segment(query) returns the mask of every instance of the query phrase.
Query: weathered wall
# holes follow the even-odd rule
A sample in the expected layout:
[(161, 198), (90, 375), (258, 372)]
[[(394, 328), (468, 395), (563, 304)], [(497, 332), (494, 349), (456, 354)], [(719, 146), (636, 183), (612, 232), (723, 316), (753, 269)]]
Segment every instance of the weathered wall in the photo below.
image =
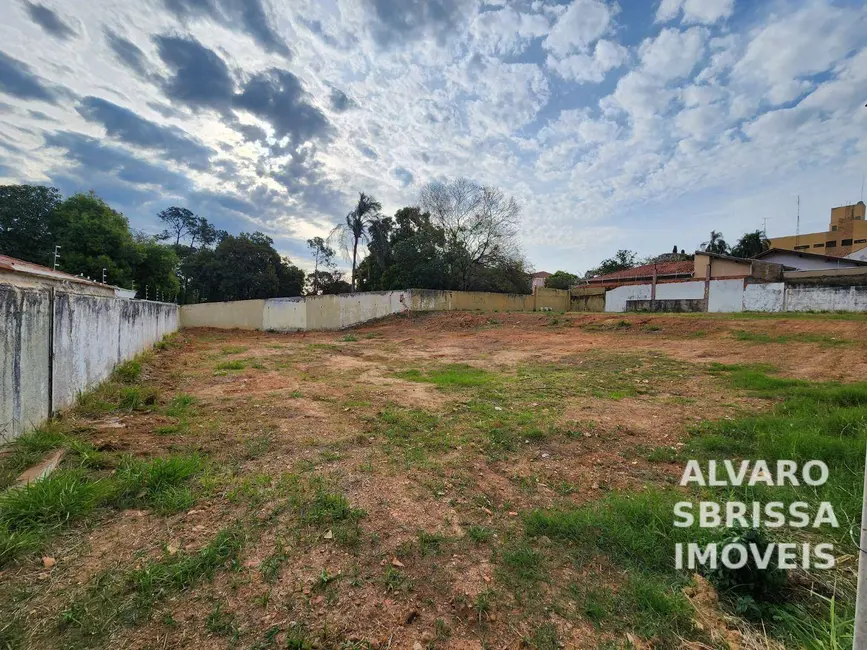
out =
[[(533, 311), (535, 307), (535, 300), (533, 294), (507, 294), (483, 292), (475, 292), (453, 291), (450, 298), (449, 310), (516, 311)], [(547, 291), (542, 287), (536, 291)]]
[[(605, 312), (622, 312), (626, 311), (626, 300), (649, 300), (651, 296), (651, 284), (644, 284), (642, 285), (628, 285), (615, 288), (606, 292), (605, 307)], [(658, 288), (663, 285), (657, 285), (657, 290)]]
[(674, 313), (689, 312), (699, 312), (704, 311), (704, 299), (657, 299), (655, 300), (627, 300), (626, 307), (626, 312), (670, 312)]
[(570, 311), (601, 312), (605, 310), (605, 289), (593, 287), (578, 287), (570, 289), (571, 298)]
[(203, 303), (191, 305), (185, 305), (180, 308), (181, 327), (211, 327), (227, 329), (238, 329), (259, 330), (264, 329), (263, 324), (265, 300), (252, 300), (225, 302)]
[(704, 282), (694, 281), (689, 282), (663, 283), (658, 283), (656, 287), (656, 299), (659, 300), (695, 300), (704, 298)]
[(734, 279), (730, 280), (711, 280), (709, 288), (707, 311), (712, 312), (740, 312), (743, 308), (743, 301), (744, 281), (740, 279)]
[(867, 286), (823, 286), (790, 284), (786, 289), (786, 311), (867, 311)]
[(765, 283), (747, 284), (743, 290), (742, 305), (743, 311), (776, 312), (784, 310), (784, 300), (785, 284), (781, 282), (775, 283)]
[(570, 298), (569, 291), (565, 290), (549, 288), (537, 288), (535, 295), (535, 300), (534, 304), (536, 310), (568, 311), (570, 304)]
[(694, 262), (694, 277), (703, 280), (706, 276), (706, 268), (710, 259), (711, 269), (711, 279), (727, 277), (744, 277), (750, 275), (751, 269), (751, 263), (748, 261), (740, 261), (725, 259), (711, 257), (697, 253)]
[(263, 330), (290, 331), (305, 330), (307, 326), (307, 306), (304, 298), (296, 297), (294, 298), (278, 298), (265, 300), (263, 310)]
[(148, 349), (166, 335), (178, 329), (178, 307), (174, 304), (128, 300), (57, 293), (55, 298), (54, 315), (54, 367), (52, 389), (54, 410), (73, 405), (79, 393), (93, 387), (107, 377), (116, 365)]
[(815, 257), (808, 255), (801, 255), (796, 251), (774, 251), (763, 256), (762, 260), (766, 262), (772, 262), (791, 267), (798, 270), (813, 270), (826, 269), (849, 268), (857, 267), (859, 265), (854, 261), (848, 261), (844, 259), (839, 259), (829, 260), (822, 257)]
[(105, 379), (116, 365), (147, 349), (167, 334), (178, 329), (178, 308), (174, 304), (135, 301), (106, 297), (54, 292), (52, 330), (52, 293), (48, 290), (21, 289), (3, 285), (0, 289), (0, 311), (3, 321), (3, 331), (0, 346), (0, 439), (11, 439), (40, 424), (49, 416), (51, 409), (59, 409), (73, 404), (79, 394)]
[(48, 417), (49, 335), (49, 291), (20, 289), (4, 285), (0, 287), (0, 312), (3, 322), (3, 330), (0, 336), (0, 442), (14, 438), (44, 421)]
[(367, 321), (376, 319), (404, 311), (408, 308), (409, 292), (393, 291), (389, 292), (373, 292), (320, 296), (311, 296), (304, 299), (306, 306), (306, 329), (341, 329)]

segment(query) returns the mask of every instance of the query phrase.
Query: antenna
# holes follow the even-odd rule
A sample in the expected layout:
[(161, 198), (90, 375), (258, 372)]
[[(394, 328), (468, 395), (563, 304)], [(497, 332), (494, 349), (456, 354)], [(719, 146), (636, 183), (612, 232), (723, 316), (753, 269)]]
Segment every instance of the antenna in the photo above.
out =
[(767, 239), (767, 221), (771, 218), (765, 217), (763, 219), (763, 234), (765, 239)]
[(864, 192), (865, 178), (866, 174), (862, 174), (862, 180), (860, 197), (860, 201), (864, 202), (863, 201), (864, 197)]
[(795, 243), (797, 247), (800, 244), (799, 239), (799, 234), (800, 212), (800, 197), (798, 194), (797, 201), (797, 205), (796, 228), (796, 241)]

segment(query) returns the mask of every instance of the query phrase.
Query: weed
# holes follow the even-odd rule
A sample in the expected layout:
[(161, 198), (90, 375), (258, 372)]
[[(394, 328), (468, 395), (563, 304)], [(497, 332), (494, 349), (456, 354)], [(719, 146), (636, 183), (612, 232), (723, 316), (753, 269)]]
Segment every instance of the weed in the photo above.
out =
[(133, 384), (139, 381), (142, 371), (142, 365), (140, 360), (136, 359), (132, 359), (116, 366), (112, 373), (112, 379), (121, 383), (129, 384)]
[(531, 638), (527, 640), (527, 644), (531, 647), (537, 650), (558, 650), (561, 646), (556, 628), (551, 622), (546, 622), (538, 627)]
[(390, 593), (407, 592), (412, 590), (412, 580), (401, 571), (393, 566), (388, 565), (385, 570), (383, 579), (386, 591)]
[(278, 541), (273, 552), (260, 564), (260, 571), (264, 580), (270, 583), (274, 583), (278, 576), (280, 568), (288, 558), (288, 554), (286, 552), (282, 542)]
[(163, 514), (185, 509), (192, 505), (192, 495), (184, 484), (203, 469), (204, 465), (200, 457), (194, 456), (176, 456), (143, 460), (125, 457), (120, 463), (113, 481), (114, 491), (109, 500), (116, 506), (123, 508), (139, 506), (152, 506)]
[(546, 576), (542, 554), (537, 551), (527, 544), (522, 542), (517, 542), (503, 550), (501, 556), (503, 575), (507, 583), (517, 588), (528, 588)]
[(89, 513), (97, 504), (103, 492), (104, 484), (90, 480), (80, 471), (60, 470), (40, 480), (32, 482), (22, 487), (9, 490), (0, 496), (0, 526), (11, 532), (30, 532), (45, 533), (61, 527), (78, 519)]
[(216, 364), (215, 370), (219, 371), (242, 370), (246, 367), (245, 361), (239, 360), (231, 360)]
[(476, 525), (471, 525), (467, 531), (469, 536), (475, 543), (480, 544), (487, 543), (493, 537), (493, 531), (487, 527)]
[(213, 634), (220, 636), (230, 636), (235, 637), (240, 633), (235, 622), (235, 616), (233, 613), (224, 611), (221, 602), (218, 602), (206, 618), (205, 625), (206, 629)]
[(418, 543), (420, 552), (423, 556), (430, 555), (436, 555), (440, 553), (445, 538), (441, 535), (428, 533), (424, 531), (418, 531)]
[(351, 334), (347, 334), (339, 339), (343, 342), (357, 342), (358, 338), (355, 336)]
[(398, 377), (413, 381), (432, 383), (441, 388), (464, 387), (476, 387), (484, 385), (494, 380), (490, 372), (464, 364), (451, 364), (433, 369), (424, 374), (417, 370), (413, 370), (397, 373)]
[(246, 346), (225, 346), (220, 349), (223, 355), (229, 355), (238, 354), (246, 352), (249, 348)]

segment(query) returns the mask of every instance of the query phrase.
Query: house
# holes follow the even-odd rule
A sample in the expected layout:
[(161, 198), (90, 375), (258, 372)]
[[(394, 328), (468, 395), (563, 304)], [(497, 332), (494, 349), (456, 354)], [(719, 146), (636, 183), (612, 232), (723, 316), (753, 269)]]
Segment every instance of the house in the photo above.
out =
[(4, 284), (22, 288), (33, 288), (38, 289), (55, 288), (70, 293), (110, 297), (133, 298), (136, 292), (97, 282), (50, 268), (8, 256), (0, 255), (0, 285)]
[(653, 281), (654, 277), (659, 281), (668, 281), (692, 279), (694, 270), (694, 262), (690, 260), (674, 262), (662, 262), (654, 264), (647, 264), (607, 274), (596, 276), (588, 280), (589, 286), (617, 286), (623, 284)]
[(867, 248), (867, 221), (865, 221), (865, 204), (862, 200), (855, 204), (836, 207), (831, 210), (829, 227), (827, 231), (780, 237), (770, 239), (772, 249), (780, 249), (826, 253), (841, 257), (845, 257)]
[(545, 280), (553, 275), (548, 272), (542, 271), (531, 274), (531, 291), (535, 294), (537, 287), (545, 287)]
[(853, 257), (841, 257), (803, 250), (796, 251), (777, 248), (772, 248), (757, 255), (754, 259), (777, 263), (798, 271), (853, 268), (867, 266), (867, 262)]

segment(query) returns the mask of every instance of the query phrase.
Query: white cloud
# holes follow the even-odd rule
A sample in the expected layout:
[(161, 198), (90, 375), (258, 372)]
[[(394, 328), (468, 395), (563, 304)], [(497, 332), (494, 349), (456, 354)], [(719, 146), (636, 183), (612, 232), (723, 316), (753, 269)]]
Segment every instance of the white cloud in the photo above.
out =
[(475, 47), (484, 52), (494, 54), (514, 54), (522, 52), (532, 39), (546, 35), (550, 27), (549, 18), (539, 13), (521, 13), (510, 7), (506, 7), (499, 10), (482, 12), (476, 16), (470, 28), (470, 32), (475, 41)]
[(544, 42), (545, 48), (558, 57), (564, 57), (573, 52), (585, 49), (609, 31), (616, 9), (616, 5), (609, 5), (599, 0), (574, 0), (557, 20)]
[(639, 48), (641, 67), (644, 72), (661, 80), (672, 80), (684, 77), (690, 74), (705, 54), (705, 43), (708, 34), (704, 28), (693, 27), (684, 31), (668, 28), (663, 29), (655, 39), (646, 39)]
[(664, 23), (674, 19), (682, 10), (684, 23), (691, 23), (712, 24), (729, 17), (734, 9), (734, 0), (662, 0), (656, 14), (656, 21)]
[(547, 66), (565, 79), (581, 83), (587, 82), (600, 83), (604, 78), (606, 73), (625, 64), (628, 59), (628, 49), (614, 42), (602, 39), (597, 42), (592, 54), (574, 54), (559, 60), (549, 55), (547, 59)]

